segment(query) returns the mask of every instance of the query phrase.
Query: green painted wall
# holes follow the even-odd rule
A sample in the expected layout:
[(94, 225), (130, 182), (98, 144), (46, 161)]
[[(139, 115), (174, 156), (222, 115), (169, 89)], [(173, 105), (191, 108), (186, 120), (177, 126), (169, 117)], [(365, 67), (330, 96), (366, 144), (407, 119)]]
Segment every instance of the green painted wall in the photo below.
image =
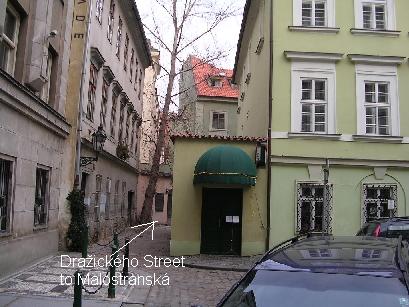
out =
[[(237, 71), (235, 80), (239, 87), (239, 101), (238, 102), (239, 110), (237, 126), (237, 135), (257, 136), (267, 137), (268, 123), (268, 108), (269, 102), (268, 98), (269, 84), (269, 60), (270, 56), (269, 41), (269, 13), (271, 4), (271, 0), (252, 0), (252, 4), (248, 15), (246, 28), (244, 32), (240, 53), (240, 59), (237, 65)], [(265, 40), (259, 54), (255, 52), (261, 38)], [(249, 82), (245, 83), (247, 73), (251, 73), (251, 77)], [(241, 94), (244, 94), (244, 100), (240, 99)]]
[[(357, 54), (407, 57), (409, 48), (409, 22), (407, 16), (409, 9), (409, 1), (403, 0), (396, 0), (397, 24), (397, 30), (402, 31), (399, 37), (393, 37), (362, 35), (354, 35), (350, 33), (350, 29), (355, 27), (354, 14), (354, 0), (336, 0), (336, 24), (340, 29), (339, 33), (301, 32), (290, 31), (287, 27), (292, 25), (293, 1), (285, 0), (275, 0), (273, 4), (273, 12), (281, 12), (274, 15), (273, 24), (273, 76), (272, 131), (290, 131), (291, 119), (291, 62), (285, 58), (284, 51), (319, 52), (341, 53), (345, 54), (344, 58), (336, 64), (336, 133), (353, 135), (357, 134), (355, 65), (347, 58), (346, 54)], [(409, 96), (409, 67), (406, 62), (398, 67), (398, 86), (400, 101), (399, 109), (400, 113), (400, 135), (409, 136), (409, 121), (405, 120), (404, 114), (409, 114), (409, 104), (405, 102)], [(335, 142), (327, 142), (325, 146), (325, 154), (330, 157), (339, 154), (340, 147), (344, 151), (356, 149), (349, 144), (344, 147)], [(391, 151), (391, 146), (376, 147), (377, 152), (372, 154), (374, 159), (385, 159)], [(407, 159), (407, 149), (393, 154), (401, 159)], [(355, 158), (361, 158), (360, 149), (364, 145), (353, 142), (357, 148)], [(289, 149), (293, 147), (280, 142), (273, 141), (272, 147), (279, 146), (284, 146)], [(308, 141), (311, 147), (323, 145), (318, 141)], [(369, 150), (375, 147), (367, 144)], [(293, 144), (293, 140), (286, 141)]]
[[(398, 193), (398, 215), (403, 216), (409, 214), (409, 206), (404, 189), (406, 190), (409, 185), (409, 173), (404, 169), (394, 168), (388, 170), (385, 176), (382, 180), (376, 180), (373, 174), (375, 169), (368, 167), (334, 166), (330, 168), (330, 176), (329, 181), (333, 186), (333, 197), (332, 226), (334, 235), (355, 235), (361, 226), (361, 196), (362, 184), (366, 183), (377, 184), (396, 184)], [(282, 241), (296, 235), (296, 181), (311, 181), (308, 170), (307, 165), (302, 165), (274, 164), (272, 167), (272, 182), (271, 219), (270, 246), (273, 246)]]
[[(201, 220), (202, 186), (197, 186), (193, 185), (193, 174), (196, 163), (201, 156), (208, 150), (213, 147), (224, 144), (228, 144), (232, 146), (237, 146), (244, 150), (250, 157), (254, 157), (255, 143), (233, 142), (226, 142), (204, 139), (197, 140), (193, 139), (181, 139), (177, 138), (174, 142), (174, 150), (175, 150), (173, 175), (173, 198), (171, 243), (170, 247), (171, 255), (191, 255), (200, 253)], [(263, 253), (265, 249), (266, 229), (266, 186), (267, 172), (265, 168), (258, 169), (256, 187), (243, 188), (242, 243), (242, 255), (251, 255)]]

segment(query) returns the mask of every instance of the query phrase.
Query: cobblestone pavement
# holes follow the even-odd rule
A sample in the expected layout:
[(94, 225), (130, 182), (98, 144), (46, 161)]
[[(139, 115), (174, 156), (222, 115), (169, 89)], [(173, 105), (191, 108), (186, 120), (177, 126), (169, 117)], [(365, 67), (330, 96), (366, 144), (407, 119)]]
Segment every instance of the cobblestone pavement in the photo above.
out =
[[(130, 258), (138, 259), (140, 264), (136, 267), (130, 267), (129, 271), (135, 275), (146, 276), (169, 276), (169, 285), (132, 286), (127, 283), (116, 288), (116, 299), (107, 299), (107, 286), (104, 285), (100, 291), (93, 295), (83, 294), (85, 298), (111, 300), (112, 304), (119, 301), (131, 303), (139, 303), (149, 307), (182, 306), (215, 306), (224, 294), (244, 273), (227, 270), (231, 268), (239, 268), (248, 269), (258, 257), (187, 256), (185, 260), (190, 265), (209, 267), (221, 267), (226, 270), (216, 270), (187, 267), (167, 267), (163, 266), (146, 268), (143, 264), (148, 264), (143, 257), (147, 255), (162, 257), (169, 257), (170, 226), (155, 226), (154, 238), (152, 242), (150, 230), (130, 243)], [(11, 293), (21, 295), (39, 295), (57, 297), (73, 297), (73, 286), (61, 285), (61, 273), (65, 276), (72, 276), (76, 268), (61, 268), (60, 256), (53, 256), (38, 264), (24, 270), (10, 278), (0, 282), (0, 293)], [(89, 255), (100, 257), (110, 254), (111, 250), (110, 246), (103, 247), (93, 244), (89, 250)], [(119, 235), (120, 246), (122, 245), (126, 236), (132, 238), (135, 234), (135, 230), (131, 229)], [(87, 269), (91, 270), (90, 275), (104, 276), (106, 270)], [(70, 253), (70, 257), (81, 257), (76, 253)], [(97, 288), (87, 285), (90, 291)]]

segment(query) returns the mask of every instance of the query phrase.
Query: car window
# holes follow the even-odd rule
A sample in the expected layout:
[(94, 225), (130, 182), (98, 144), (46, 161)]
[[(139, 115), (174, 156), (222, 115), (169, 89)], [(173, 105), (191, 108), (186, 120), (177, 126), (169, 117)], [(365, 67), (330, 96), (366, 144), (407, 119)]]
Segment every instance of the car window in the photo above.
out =
[(362, 276), (343, 274), (333, 274), (321, 273), (254, 270), (248, 274), (226, 301), (220, 306), (229, 307), (268, 307), (272, 306), (289, 307), (325, 307), (329, 306), (334, 307), (360, 307), (364, 305), (374, 307), (396, 307), (409, 306), (409, 298), (407, 290), (403, 283), (397, 278), (390, 278), (370, 276)]
[(367, 223), (369, 224), (365, 224), (357, 234), (357, 236), (372, 236), (378, 224), (379, 223)]
[(391, 238), (396, 238), (400, 236), (401, 235), (403, 240), (409, 240), (409, 224), (400, 224), (396, 225), (389, 225), (387, 228), (387, 230), (385, 236)]

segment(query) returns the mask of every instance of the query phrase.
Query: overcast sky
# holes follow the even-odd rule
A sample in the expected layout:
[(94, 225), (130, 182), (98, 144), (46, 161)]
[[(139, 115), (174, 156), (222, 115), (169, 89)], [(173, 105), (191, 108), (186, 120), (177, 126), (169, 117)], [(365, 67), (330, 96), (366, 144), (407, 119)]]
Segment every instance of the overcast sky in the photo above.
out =
[[(185, 60), (189, 54), (194, 54), (200, 56), (204, 56), (208, 54), (214, 54), (216, 50), (225, 52), (226, 56), (215, 62), (215, 64), (224, 68), (233, 68), (243, 11), (245, 0), (198, 0), (201, 6), (197, 12), (206, 11), (216, 11), (227, 7), (231, 7), (237, 12), (234, 16), (222, 21), (212, 33), (203, 37), (192, 46), (188, 47), (180, 56), (180, 60)], [(171, 31), (172, 27), (171, 20), (169, 16), (166, 12), (157, 2), (158, 1), (166, 5), (170, 4), (172, 0), (136, 0), (137, 6), (144, 24), (152, 30), (155, 28), (155, 24), (157, 25), (162, 39), (169, 45), (171, 45), (172, 35)], [(184, 30), (184, 34), (187, 42), (203, 32), (207, 27), (207, 18), (198, 19), (191, 20), (191, 23), (187, 24)], [(168, 52), (159, 46), (155, 39), (148, 29), (145, 29), (146, 36), (153, 42), (154, 47), (159, 48), (161, 52), (161, 63), (165, 68), (169, 66), (170, 61)], [(166, 78), (160, 78), (157, 86), (160, 94), (163, 95), (166, 88)], [(177, 93), (177, 86), (173, 91)], [(181, 4), (185, 1), (179, 0)]]

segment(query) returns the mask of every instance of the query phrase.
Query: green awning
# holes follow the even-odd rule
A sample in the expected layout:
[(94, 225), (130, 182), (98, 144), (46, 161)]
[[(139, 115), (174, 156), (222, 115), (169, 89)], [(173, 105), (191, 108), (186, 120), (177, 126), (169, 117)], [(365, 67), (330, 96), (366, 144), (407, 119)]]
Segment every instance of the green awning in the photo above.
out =
[(257, 173), (255, 164), (248, 154), (238, 147), (224, 145), (213, 148), (204, 153), (199, 159), (196, 165), (194, 173), (194, 184), (225, 184), (254, 186), (256, 183), (256, 175)]

